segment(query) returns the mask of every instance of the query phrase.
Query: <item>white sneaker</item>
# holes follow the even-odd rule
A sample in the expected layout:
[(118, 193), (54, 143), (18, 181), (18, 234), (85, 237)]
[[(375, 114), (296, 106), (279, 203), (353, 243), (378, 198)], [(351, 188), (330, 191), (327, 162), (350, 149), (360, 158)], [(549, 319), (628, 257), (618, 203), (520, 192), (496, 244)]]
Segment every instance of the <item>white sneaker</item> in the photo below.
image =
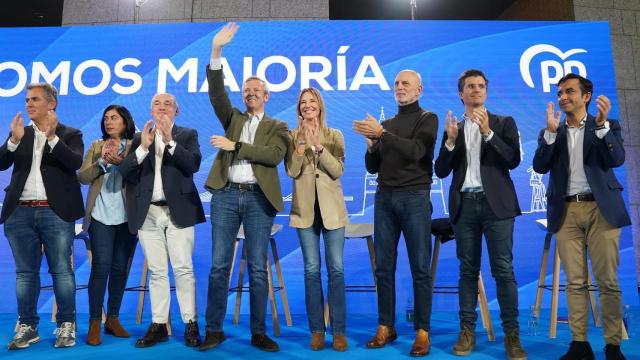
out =
[(59, 348), (70, 347), (74, 346), (76, 342), (75, 331), (75, 327), (74, 323), (68, 322), (63, 322), (59, 327), (54, 330), (54, 334), (57, 335), (56, 341), (54, 345), (55, 348)]
[(13, 338), (8, 344), (8, 349), (11, 350), (23, 349), (29, 347), (32, 343), (37, 343), (40, 339), (37, 329), (37, 326), (32, 326), (25, 324), (23, 324), (18, 321), (16, 325), (14, 330), (15, 334)]

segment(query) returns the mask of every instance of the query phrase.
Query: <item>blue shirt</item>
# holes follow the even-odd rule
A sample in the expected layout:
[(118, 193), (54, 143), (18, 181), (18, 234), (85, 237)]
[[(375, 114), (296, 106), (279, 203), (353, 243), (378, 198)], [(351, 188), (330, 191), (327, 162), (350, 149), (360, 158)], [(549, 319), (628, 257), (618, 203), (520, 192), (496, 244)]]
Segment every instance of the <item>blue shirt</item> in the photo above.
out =
[[(125, 208), (123, 186), (123, 178), (118, 170), (118, 166), (111, 164), (105, 164), (102, 157), (98, 162), (104, 177), (102, 187), (96, 199), (94, 207), (92, 211), (92, 218), (106, 225), (118, 225), (127, 222), (127, 217)], [(123, 154), (128, 140), (122, 139), (117, 154)]]

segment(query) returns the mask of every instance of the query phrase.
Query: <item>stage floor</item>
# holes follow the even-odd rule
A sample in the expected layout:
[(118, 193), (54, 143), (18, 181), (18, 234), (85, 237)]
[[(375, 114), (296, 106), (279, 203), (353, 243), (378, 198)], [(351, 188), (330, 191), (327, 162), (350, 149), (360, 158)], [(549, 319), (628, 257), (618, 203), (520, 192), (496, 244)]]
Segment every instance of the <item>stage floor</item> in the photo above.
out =
[[(95, 360), (124, 358), (147, 359), (215, 358), (230, 359), (319, 359), (394, 359), (407, 358), (413, 339), (414, 332), (411, 325), (400, 318), (397, 327), (399, 335), (398, 340), (382, 349), (366, 349), (365, 344), (375, 331), (376, 315), (349, 315), (347, 332), (349, 347), (345, 353), (334, 352), (331, 347), (331, 336), (327, 335), (326, 350), (312, 352), (308, 347), (309, 337), (305, 315), (293, 315), (293, 327), (284, 326), (281, 317), (281, 336), (276, 339), (282, 351), (276, 353), (266, 353), (251, 347), (247, 315), (242, 315), (238, 327), (231, 323), (232, 316), (228, 316), (225, 325), (226, 341), (217, 348), (204, 352), (184, 346), (182, 336), (184, 324), (174, 323), (174, 334), (167, 343), (162, 343), (147, 349), (134, 348), (136, 338), (142, 336), (146, 330), (148, 318), (138, 325), (133, 315), (121, 315), (124, 326), (133, 334), (130, 339), (120, 339), (110, 336), (103, 336), (103, 344), (94, 348), (85, 343), (88, 319), (86, 314), (79, 314), (78, 320), (79, 326), (77, 345), (71, 349), (54, 349), (54, 324), (49, 321), (50, 314), (41, 314), (42, 318), (39, 331), (42, 340), (28, 349), (16, 351), (0, 350), (0, 359), (45, 359), (49, 360), (74, 358)], [(542, 309), (536, 336), (528, 325), (529, 311), (521, 311), (521, 339), (530, 359), (556, 359), (567, 350), (570, 339), (568, 324), (559, 323), (556, 339), (548, 339), (549, 309)], [(431, 337), (432, 345), (429, 359), (461, 359), (450, 352), (457, 337), (457, 312), (433, 312)], [(498, 312), (492, 311), (491, 315), (496, 333), (496, 341), (488, 342), (485, 329), (478, 330), (476, 350), (466, 359), (504, 359), (503, 339)], [(630, 331), (633, 338), (623, 341), (622, 349), (628, 359), (640, 359), (640, 308), (634, 306), (631, 310), (632, 318)], [(0, 314), (0, 339), (5, 345), (11, 337), (15, 321), (15, 314)], [(597, 359), (604, 359), (602, 328), (594, 328), (591, 323), (589, 338)], [(269, 317), (268, 333), (273, 334)], [(204, 321), (201, 317), (200, 324), (202, 334)], [(180, 317), (176, 312), (173, 317), (174, 322)]]

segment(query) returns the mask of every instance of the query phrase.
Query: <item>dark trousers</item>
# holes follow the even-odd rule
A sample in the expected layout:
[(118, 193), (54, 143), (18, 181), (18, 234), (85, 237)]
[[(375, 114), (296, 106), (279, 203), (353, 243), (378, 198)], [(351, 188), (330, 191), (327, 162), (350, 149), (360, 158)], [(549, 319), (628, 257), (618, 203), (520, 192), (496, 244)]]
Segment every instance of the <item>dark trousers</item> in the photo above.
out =
[(127, 223), (116, 225), (106, 225), (92, 218), (89, 229), (93, 257), (88, 290), (90, 320), (101, 319), (103, 302), (106, 290), (108, 285), (109, 296), (107, 304), (107, 316), (118, 316), (128, 275), (128, 264), (135, 250), (137, 239), (136, 235), (130, 234)]
[(414, 328), (429, 331), (432, 305), (432, 279), (430, 271), (431, 247), (431, 234), (430, 230), (431, 214), (430, 194), (428, 190), (404, 191), (390, 191), (378, 189), (375, 196), (374, 227), (374, 243), (376, 268), (378, 305), (378, 320), (380, 325), (393, 326), (395, 322), (396, 305), (395, 286), (395, 275), (397, 260), (397, 247), (401, 232), (404, 236), (413, 280), (414, 300)]
[(484, 193), (463, 193), (461, 206), (457, 220), (452, 224), (455, 235), (459, 264), (459, 314), (461, 325), (475, 330), (477, 315), (475, 309), (477, 304), (479, 271), (481, 266), (482, 242), (483, 233), (486, 240), (492, 275), (496, 282), (497, 298), (501, 312), (502, 326), (505, 333), (518, 328), (518, 289), (513, 270), (513, 258), (512, 251), (514, 222), (514, 218), (499, 219), (492, 213)]

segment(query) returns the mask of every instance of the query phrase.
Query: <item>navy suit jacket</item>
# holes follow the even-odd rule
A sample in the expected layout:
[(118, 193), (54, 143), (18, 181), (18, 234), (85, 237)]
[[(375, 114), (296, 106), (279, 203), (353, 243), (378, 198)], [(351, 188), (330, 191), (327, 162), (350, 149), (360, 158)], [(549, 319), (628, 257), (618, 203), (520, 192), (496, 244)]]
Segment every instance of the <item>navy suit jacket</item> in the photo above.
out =
[[(172, 220), (180, 227), (188, 227), (205, 221), (204, 213), (201, 201), (193, 180), (193, 174), (199, 170), (201, 159), (197, 130), (181, 127), (174, 124), (172, 131), (172, 138), (177, 143), (173, 155), (166, 149), (160, 166), (164, 193), (170, 212)], [(132, 142), (131, 151), (119, 167), (124, 179), (131, 187), (130, 195), (134, 199), (127, 199), (129, 219), (129, 230), (135, 234), (143, 225), (150, 206), (153, 190), (156, 163), (154, 150), (155, 146), (155, 141), (151, 143), (148, 154), (140, 165), (138, 164), (135, 152), (141, 142), (140, 133), (137, 133)]]
[[(62, 219), (69, 222), (74, 221), (83, 216), (84, 208), (81, 191), (76, 172), (81, 167), (84, 148), (81, 131), (58, 122), (56, 133), (59, 139), (52, 152), (48, 143), (46, 141), (40, 169), (48, 201), (51, 209)], [(35, 134), (31, 125), (25, 127), (25, 133), (18, 146), (14, 152), (9, 151), (7, 147), (8, 138), (0, 148), (0, 170), (4, 171), (13, 165), (13, 170), (10, 183), (5, 189), (6, 193), (0, 217), (0, 223), (4, 223), (16, 208), (31, 169)]]
[[(519, 136), (516, 124), (513, 118), (509, 116), (500, 116), (489, 113), (489, 125), (494, 134), (488, 142), (481, 140), (480, 167), (481, 179), (488, 203), (495, 216), (501, 219), (511, 218), (520, 215), (521, 213), (514, 185), (510, 177), (509, 170), (516, 168), (521, 160)], [(445, 178), (453, 171), (453, 177), (449, 191), (449, 217), (454, 224), (457, 220), (461, 201), (461, 191), (465, 178), (467, 170), (466, 146), (464, 133), (465, 127), (463, 121), (459, 125), (459, 130), (454, 149), (450, 152), (445, 145), (447, 138), (446, 129), (443, 136), (438, 158), (435, 163), (435, 172), (438, 177)]]
[[(612, 168), (621, 166), (625, 159), (625, 152), (619, 123), (614, 120), (608, 120), (611, 128), (604, 138), (600, 139), (596, 136), (595, 131), (596, 126), (595, 117), (588, 115), (585, 125), (583, 151), (584, 168), (587, 180), (601, 213), (612, 226), (619, 227), (630, 225), (630, 220), (621, 193), (623, 189), (614, 174)], [(565, 200), (569, 176), (569, 154), (567, 144), (567, 126), (563, 121), (558, 128), (555, 142), (551, 146), (547, 144), (544, 138), (544, 128), (540, 133), (538, 139), (538, 146), (533, 161), (533, 169), (537, 172), (543, 174), (551, 171), (547, 191), (547, 209), (548, 231), (554, 233), (558, 231), (564, 218)]]

